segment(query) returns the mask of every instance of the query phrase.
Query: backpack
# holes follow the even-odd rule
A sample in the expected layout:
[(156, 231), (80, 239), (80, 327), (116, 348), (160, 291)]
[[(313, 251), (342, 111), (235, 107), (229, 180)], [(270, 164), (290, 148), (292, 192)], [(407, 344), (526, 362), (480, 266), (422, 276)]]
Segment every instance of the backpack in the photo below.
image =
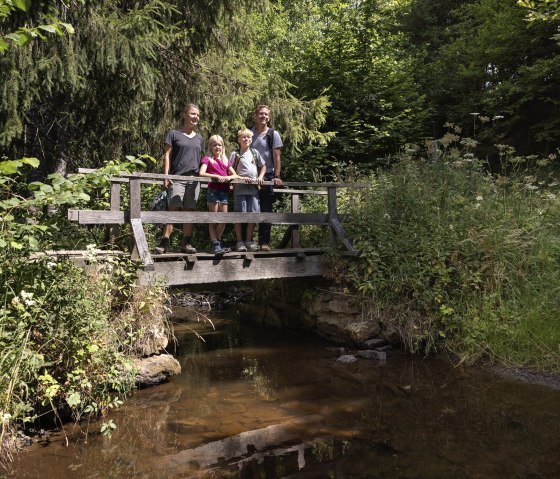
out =
[[(235, 157), (233, 165), (233, 169), (237, 172), (237, 167), (238, 167), (241, 156), (239, 149), (234, 151)], [(251, 148), (250, 149), (253, 157), (252, 160), (253, 165), (257, 165), (257, 152), (255, 149)]]

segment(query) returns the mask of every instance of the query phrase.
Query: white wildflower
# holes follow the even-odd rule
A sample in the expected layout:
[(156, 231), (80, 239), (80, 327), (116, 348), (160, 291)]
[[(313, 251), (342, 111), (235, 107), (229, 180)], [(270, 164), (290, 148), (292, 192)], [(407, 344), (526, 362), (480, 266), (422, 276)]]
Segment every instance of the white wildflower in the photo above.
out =
[(29, 293), (23, 290), (22, 290), (20, 294), (23, 301), (27, 306), (31, 306), (37, 303), (33, 299), (33, 293), (31, 292)]
[(476, 197), (476, 201), (479, 202), (483, 201), (483, 196), (480, 195)]

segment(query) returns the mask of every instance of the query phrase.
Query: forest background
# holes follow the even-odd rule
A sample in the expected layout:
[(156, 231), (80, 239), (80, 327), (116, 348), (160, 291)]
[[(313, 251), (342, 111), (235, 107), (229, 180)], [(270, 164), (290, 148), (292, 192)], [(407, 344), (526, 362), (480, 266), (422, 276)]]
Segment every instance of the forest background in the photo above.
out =
[[(369, 315), (379, 316), (411, 351), (446, 350), (459, 362), (486, 361), (556, 371), (560, 370), (560, 271), (560, 207), (557, 159), (560, 136), (560, 85), (559, 6), (557, 0), (374, 0), (352, 1), (152, 0), (60, 1), (0, 0), (0, 262), (3, 300), (0, 333), (2, 448), (16, 424), (31, 422), (46, 411), (71, 413), (76, 418), (112, 407), (135, 385), (129, 361), (149, 324), (138, 324), (143, 312), (158, 311), (156, 322), (161, 322), (164, 291), (134, 288), (134, 265), (123, 263), (99, 270), (94, 278), (66, 263), (27, 262), (28, 255), (37, 250), (85, 248), (96, 232), (65, 223), (65, 208), (74, 204), (104, 208), (107, 200), (106, 176), (119, 170), (142, 168), (161, 173), (164, 134), (176, 125), (187, 101), (201, 106), (201, 135), (221, 134), (232, 149), (238, 128), (252, 124), (252, 111), (259, 102), (271, 105), (272, 124), (283, 136), (283, 178), (293, 180), (336, 179), (370, 181), (371, 188), (339, 199), (348, 217), (347, 229), (362, 253), (358, 262), (333, 261), (330, 277), (346, 294), (359, 296)], [(96, 176), (73, 175), (79, 167), (102, 168)], [(301, 239), (319, 239), (313, 231)], [(113, 298), (99, 309), (100, 298)]]

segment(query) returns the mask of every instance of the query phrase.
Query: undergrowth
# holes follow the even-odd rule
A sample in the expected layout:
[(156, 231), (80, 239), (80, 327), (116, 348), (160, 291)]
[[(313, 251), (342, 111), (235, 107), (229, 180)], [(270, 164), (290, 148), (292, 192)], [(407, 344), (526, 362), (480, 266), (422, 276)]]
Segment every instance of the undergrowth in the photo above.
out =
[(109, 258), (99, 262), (92, 256), (89, 269), (78, 268), (66, 260), (56, 262), (47, 258), (33, 263), (23, 261), (4, 263), (2, 270), (3, 287), (0, 332), (0, 369), (2, 373), (0, 381), (0, 407), (2, 418), (1, 442), (13, 435), (16, 427), (26, 427), (44, 418), (49, 422), (61, 423), (70, 419), (79, 420), (85, 414), (102, 415), (108, 408), (117, 407), (135, 386), (136, 374), (132, 359), (154, 349), (152, 343), (166, 332), (165, 292), (159, 287), (144, 288), (135, 285), (137, 265), (128, 260)]
[(368, 177), (369, 188), (352, 191), (343, 206), (349, 217), (346, 226), (361, 254), (360, 260), (349, 264), (337, 260), (333, 267), (340, 281), (357, 292), (387, 328), (387, 334), (397, 334), (412, 352), (450, 351), (462, 362), (470, 364), (480, 361), (525, 366), (556, 371), (560, 370), (560, 319), (557, 313), (560, 300), (560, 234), (558, 186), (549, 164), (556, 158), (518, 157), (513, 149), (503, 145), (497, 145), (502, 164), (499, 174), (490, 174), (474, 153), (476, 141), (451, 134), (427, 149), (408, 147), (394, 167)]

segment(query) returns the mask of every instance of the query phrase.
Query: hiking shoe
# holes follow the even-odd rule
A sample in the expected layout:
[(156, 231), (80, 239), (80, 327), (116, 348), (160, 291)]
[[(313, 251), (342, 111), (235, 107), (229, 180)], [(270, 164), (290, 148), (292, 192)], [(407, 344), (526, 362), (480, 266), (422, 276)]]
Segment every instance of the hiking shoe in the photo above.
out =
[(257, 244), (253, 241), (247, 241), (246, 240), (245, 245), (248, 251), (252, 252), (256, 252), (259, 249)]
[(247, 250), (247, 249), (244, 242), (242, 241), (238, 241), (236, 245), (236, 251), (241, 252), (246, 252)]
[(154, 253), (157, 254), (163, 254), (167, 252), (170, 248), (170, 239), (165, 237), (163, 237), (160, 242), (159, 246), (155, 247), (154, 249)]
[(219, 240), (215, 240), (211, 242), (212, 246), (211, 250), (213, 254), (222, 254), (226, 253), (230, 251), (230, 249), (223, 246)]
[(182, 247), (182, 252), (188, 254), (196, 254), (197, 252), (196, 248), (195, 248), (189, 243), (184, 243)]
[(260, 251), (267, 252), (269, 252), (271, 249), (269, 245), (267, 244), (264, 244), (260, 245)]

